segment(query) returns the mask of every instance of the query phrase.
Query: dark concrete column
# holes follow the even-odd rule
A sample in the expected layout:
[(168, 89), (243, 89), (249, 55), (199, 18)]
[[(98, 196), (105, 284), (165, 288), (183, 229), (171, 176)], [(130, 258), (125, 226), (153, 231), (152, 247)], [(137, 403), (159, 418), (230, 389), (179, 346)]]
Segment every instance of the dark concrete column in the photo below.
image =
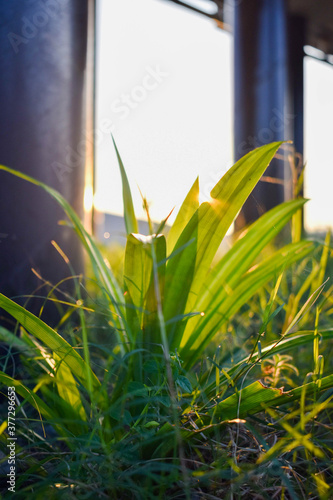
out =
[[(84, 169), (86, 150), (85, 119), (85, 94), (88, 0), (0, 0), (0, 108), (1, 112), (0, 129), (0, 163), (31, 175), (60, 191), (82, 218), (83, 214)], [(83, 261), (81, 247), (75, 234), (70, 228), (59, 227), (58, 221), (65, 218), (62, 209), (41, 189), (0, 171), (0, 291), (11, 298), (32, 293), (41, 283), (31, 271), (32, 266), (45, 279), (55, 284), (71, 274), (68, 267), (50, 243), (54, 239), (68, 256), (77, 274), (83, 272)], [(57, 319), (55, 306), (50, 306), (46, 313), (48, 320), (55, 323)], [(39, 311), (40, 302), (32, 301), (29, 307), (35, 312)], [(68, 282), (63, 289), (72, 294), (73, 286)], [(40, 294), (45, 295), (47, 290), (43, 289)]]
[[(289, 114), (286, 108), (286, 102), (288, 80), (287, 39), (287, 20), (285, 0), (244, 0), (234, 2), (234, 19), (233, 23), (234, 41), (234, 149), (235, 161), (254, 148), (270, 142), (289, 138), (287, 129)], [(236, 229), (240, 229), (245, 225), (259, 217), (261, 214), (284, 200), (284, 188), (282, 184), (264, 182), (260, 181), (253, 193), (245, 204), (236, 222)], [(274, 159), (264, 176), (280, 179), (284, 178), (285, 160)]]
[[(299, 16), (288, 16), (288, 55), (289, 65), (288, 78), (289, 76), (288, 99), (289, 119), (287, 125), (289, 129), (290, 138), (293, 140), (294, 150), (297, 155), (295, 162), (301, 167), (304, 161), (304, 70), (304, 51), (306, 27), (306, 23), (304, 18)], [(292, 191), (290, 182), (290, 187), (286, 195), (290, 196)]]

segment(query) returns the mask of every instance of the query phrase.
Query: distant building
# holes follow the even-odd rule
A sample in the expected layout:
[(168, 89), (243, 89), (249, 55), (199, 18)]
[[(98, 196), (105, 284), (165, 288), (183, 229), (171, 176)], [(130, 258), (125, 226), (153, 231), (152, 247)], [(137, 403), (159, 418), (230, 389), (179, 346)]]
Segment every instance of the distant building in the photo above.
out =
[[(125, 246), (127, 237), (126, 232), (124, 218), (121, 216), (108, 213), (99, 212), (95, 212), (94, 225), (94, 234), (97, 240), (106, 245), (119, 244)], [(139, 234), (149, 235), (149, 229), (147, 221), (139, 220), (138, 224)], [(166, 230), (164, 230), (165, 235)]]

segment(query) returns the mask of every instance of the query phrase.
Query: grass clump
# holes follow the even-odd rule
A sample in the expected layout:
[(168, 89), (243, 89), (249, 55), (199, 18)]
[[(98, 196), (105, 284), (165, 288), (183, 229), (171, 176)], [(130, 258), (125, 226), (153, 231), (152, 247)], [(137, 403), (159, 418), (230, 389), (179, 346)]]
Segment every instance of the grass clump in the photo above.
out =
[[(127, 236), (122, 279), (118, 278), (68, 203), (53, 189), (5, 166), (0, 169), (41, 186), (63, 207), (86, 251), (93, 274), (93, 287), (81, 277), (74, 277), (77, 294), (57, 329), (52, 329), (42, 320), (0, 293), (0, 306), (17, 320), (20, 327), (17, 336), (4, 328), (0, 329), (1, 340), (20, 353), (22, 367), (19, 372), (8, 368), (9, 354), (3, 358), (0, 379), (4, 394), (6, 386), (15, 387), (17, 398), (17, 476), (15, 497), (86, 498), (162, 499), (311, 498), (328, 499), (332, 485), (332, 414), (333, 378), (329, 363), (332, 349), (332, 289), (324, 278), (331, 251), (329, 235), (323, 244), (294, 238), (293, 242), (260, 256), (288, 222), (296, 219), (306, 200), (297, 199), (284, 203), (265, 214), (246, 231), (220, 259), (213, 259), (231, 223), (281, 145), (274, 143), (251, 152), (234, 165), (212, 190), (210, 202), (198, 203), (198, 180), (193, 184), (167, 236), (164, 232), (167, 218), (154, 233), (147, 208), (150, 235), (139, 235), (128, 181), (120, 156), (117, 152), (123, 183), (124, 210)], [(0, 426), (2, 468), (6, 467), (7, 419)], [(80, 326), (70, 329), (65, 319), (75, 318)]]

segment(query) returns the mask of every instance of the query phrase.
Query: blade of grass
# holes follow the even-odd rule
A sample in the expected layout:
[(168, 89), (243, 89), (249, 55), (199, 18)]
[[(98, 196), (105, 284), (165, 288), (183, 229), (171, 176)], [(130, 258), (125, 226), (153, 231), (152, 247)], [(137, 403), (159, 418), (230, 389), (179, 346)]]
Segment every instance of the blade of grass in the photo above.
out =
[(134, 233), (138, 233), (138, 225), (137, 220), (135, 214), (131, 192), (128, 180), (125, 169), (113, 136), (111, 135), (113, 143), (116, 153), (122, 181), (123, 197), (124, 214), (125, 224), (127, 234)]
[[(251, 362), (256, 363), (261, 358), (262, 360), (268, 357), (271, 357), (276, 354), (280, 354), (285, 352), (289, 353), (291, 350), (305, 346), (313, 343), (316, 335), (316, 331), (305, 331), (303, 332), (298, 332), (284, 336), (279, 343), (273, 342), (262, 348), (261, 349), (261, 354), (257, 351), (251, 356)], [(224, 374), (225, 370), (221, 370), (220, 379), (220, 387), (230, 383), (230, 378), (232, 376), (234, 380), (237, 373), (237, 376), (249, 367), (249, 356), (247, 356), (233, 364), (231, 368)], [(319, 333), (323, 340), (328, 340), (333, 339), (333, 329), (326, 329), (324, 330), (320, 330)], [(207, 386), (205, 390), (207, 394), (214, 394), (215, 386), (215, 382), (211, 382)]]
[(61, 357), (66, 364), (75, 376), (79, 379), (83, 386), (89, 390), (89, 386), (87, 378), (87, 370), (90, 370), (91, 379), (94, 390), (99, 390), (100, 383), (96, 376), (86, 364), (79, 354), (74, 350), (70, 344), (66, 341), (54, 330), (37, 317), (22, 307), (0, 293), (0, 307), (10, 314), (31, 334), (40, 340), (60, 357)]
[(8, 387), (15, 387), (15, 391), (20, 395), (30, 404), (38, 411), (39, 416), (43, 430), (44, 436), (46, 435), (45, 432), (42, 418), (42, 414), (48, 421), (56, 420), (58, 417), (57, 413), (50, 409), (46, 403), (38, 396), (34, 393), (21, 382), (14, 379), (1, 371), (0, 372), (0, 379), (1, 383)]
[[(117, 313), (116, 320), (114, 315), (111, 311), (110, 318), (115, 327), (115, 330), (118, 336), (119, 344), (121, 351), (125, 354), (127, 339), (124, 334), (125, 328), (125, 313), (123, 305), (124, 299), (120, 288), (112, 272), (108, 267), (104, 259), (92, 238), (86, 231), (76, 213), (62, 195), (52, 188), (41, 182), (23, 173), (2, 165), (0, 165), (0, 169), (19, 178), (41, 187), (55, 199), (63, 209), (73, 225), (76, 232), (88, 254), (93, 267), (96, 278), (99, 285), (107, 300)], [(127, 328), (127, 335), (131, 336), (130, 328)]]

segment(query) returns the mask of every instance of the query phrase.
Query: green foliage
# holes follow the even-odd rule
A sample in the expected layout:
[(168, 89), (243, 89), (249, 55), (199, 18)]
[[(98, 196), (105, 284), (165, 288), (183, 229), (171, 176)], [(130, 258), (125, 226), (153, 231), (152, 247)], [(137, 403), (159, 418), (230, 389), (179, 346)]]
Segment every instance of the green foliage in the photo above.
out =
[[(61, 205), (86, 251), (97, 296), (81, 295), (66, 305), (73, 314), (77, 313), (80, 327), (67, 333), (65, 325), (71, 314), (67, 312), (56, 330), (0, 293), (0, 307), (10, 313), (21, 326), (18, 335), (0, 327), (0, 339), (8, 345), (9, 353), (0, 372), (2, 386), (15, 386), (18, 397), (21, 427), (19, 444), (23, 470), (17, 483), (18, 499), (29, 495), (74, 498), (174, 498), (184, 489), (183, 498), (223, 498), (246, 491), (263, 491), (256, 477), (266, 477), (267, 497), (279, 494), (285, 498), (296, 498), (302, 487), (284, 471), (293, 462), (296, 476), (302, 469), (304, 459), (309, 465), (308, 491), (324, 498), (330, 483), (326, 466), (332, 455), (332, 444), (321, 431), (330, 423), (333, 377), (324, 361), (323, 346), (329, 345), (333, 336), (331, 288), (323, 283), (331, 251), (329, 235), (323, 244), (298, 239), (263, 256), (261, 252), (271, 244), (284, 226), (297, 217), (305, 202), (302, 198), (289, 201), (271, 210), (250, 226), (222, 257), (216, 260), (216, 254), (230, 225), (282, 143), (274, 143), (251, 152), (234, 165), (212, 190), (210, 202), (199, 204), (199, 180), (195, 181), (167, 235), (163, 234), (167, 218), (155, 234), (147, 211), (150, 235), (139, 235), (128, 180), (119, 153), (116, 149), (123, 184), (124, 214), (128, 234), (120, 279), (70, 206), (58, 192), (38, 181), (4, 166), (0, 169), (40, 186)], [(7, 368), (12, 348), (20, 351), (23, 370), (20, 376), (9, 375)], [(238, 444), (243, 435), (257, 444), (256, 451), (248, 458), (248, 446)], [(0, 428), (0, 446), (5, 443), (7, 421)], [(267, 425), (272, 426), (278, 437), (276, 442), (267, 435)], [(294, 365), (293, 354), (302, 353), (304, 364)], [(314, 429), (314, 421), (321, 416), (323, 429)], [(95, 333), (97, 323), (103, 325), (103, 335)], [(42, 450), (36, 459), (30, 449)]]

